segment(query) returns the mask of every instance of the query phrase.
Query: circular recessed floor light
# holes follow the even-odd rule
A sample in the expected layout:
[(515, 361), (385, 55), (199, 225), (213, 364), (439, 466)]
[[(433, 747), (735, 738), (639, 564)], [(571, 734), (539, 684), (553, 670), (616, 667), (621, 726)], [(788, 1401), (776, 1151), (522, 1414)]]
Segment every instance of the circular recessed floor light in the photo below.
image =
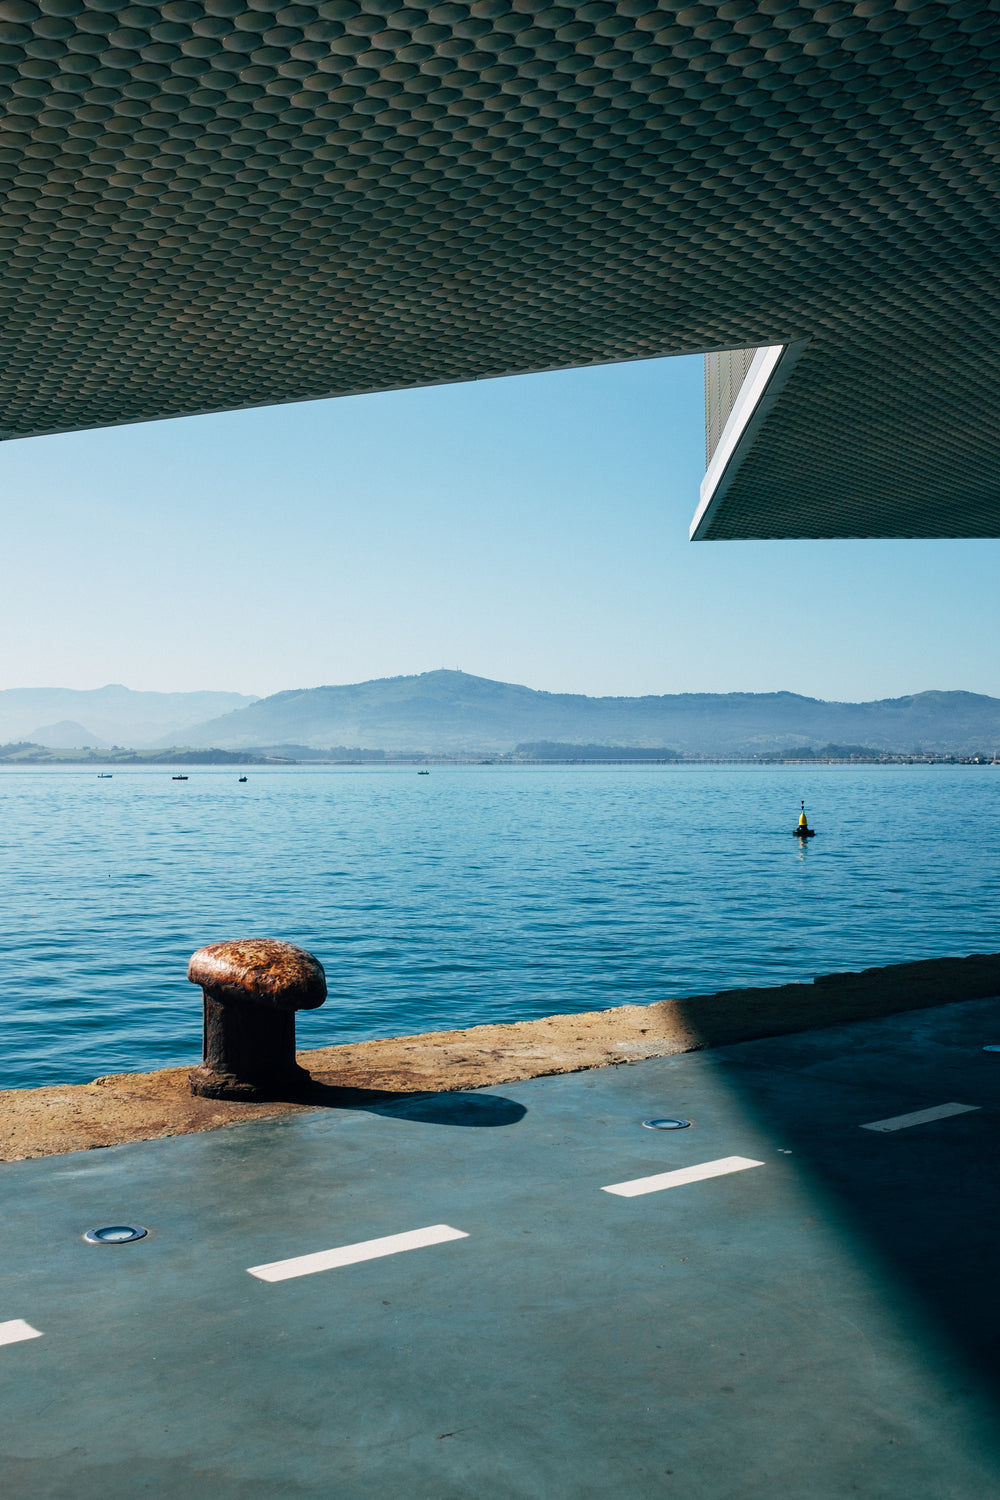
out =
[(659, 1130), (676, 1130), (690, 1127), (691, 1121), (677, 1117), (666, 1117), (649, 1119), (642, 1122), (644, 1128)]
[(133, 1225), (115, 1224), (95, 1228), (87, 1231), (83, 1237), (86, 1242), (94, 1244), (119, 1244), (132, 1242), (146, 1236), (148, 1232), (145, 1227)]

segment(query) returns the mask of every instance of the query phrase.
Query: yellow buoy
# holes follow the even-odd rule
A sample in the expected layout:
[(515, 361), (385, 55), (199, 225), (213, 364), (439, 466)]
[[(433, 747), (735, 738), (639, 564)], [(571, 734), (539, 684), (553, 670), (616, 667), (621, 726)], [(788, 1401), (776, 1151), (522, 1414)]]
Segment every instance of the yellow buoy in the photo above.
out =
[(800, 800), (801, 811), (797, 826), (794, 831), (796, 836), (803, 840), (814, 836), (814, 831), (808, 825), (807, 817), (804, 807), (804, 800)]

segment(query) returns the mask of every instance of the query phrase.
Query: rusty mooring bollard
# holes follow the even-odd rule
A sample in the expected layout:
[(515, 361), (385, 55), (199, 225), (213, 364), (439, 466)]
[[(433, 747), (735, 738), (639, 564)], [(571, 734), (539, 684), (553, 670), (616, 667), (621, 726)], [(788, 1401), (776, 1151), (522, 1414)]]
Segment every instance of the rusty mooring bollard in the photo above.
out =
[(294, 945), (270, 939), (247, 938), (213, 944), (198, 950), (189, 961), (188, 980), (203, 987), (204, 1007), (203, 1062), (189, 1074), (191, 1093), (209, 1098), (257, 1101), (303, 1091), (312, 1082), (309, 1073), (295, 1062), (295, 1010), (320, 1007), (327, 995), (324, 968), (314, 956)]

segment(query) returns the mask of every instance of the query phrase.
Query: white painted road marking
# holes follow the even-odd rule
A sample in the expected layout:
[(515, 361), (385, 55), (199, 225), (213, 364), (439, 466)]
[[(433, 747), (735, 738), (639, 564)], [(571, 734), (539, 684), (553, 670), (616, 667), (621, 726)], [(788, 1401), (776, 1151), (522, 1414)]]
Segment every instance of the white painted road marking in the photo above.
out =
[(948, 1103), (938, 1106), (861, 1125), (860, 1128), (880, 1132), (890, 1132), (977, 1110), (982, 1107), (956, 1103)]
[(637, 1196), (729, 1174), (764, 1165), (761, 1161), (736, 1156), (725, 1158), (601, 1188), (606, 1192), (625, 1197)]
[(18, 1342), (43, 1336), (41, 1332), (22, 1319), (15, 1319), (0, 1323), (0, 1345), (12, 1344)]
[(442, 1224), (358, 1243), (259, 1266), (248, 1268), (248, 1273), (264, 1281), (276, 1282), (467, 1237), (467, 1233)]

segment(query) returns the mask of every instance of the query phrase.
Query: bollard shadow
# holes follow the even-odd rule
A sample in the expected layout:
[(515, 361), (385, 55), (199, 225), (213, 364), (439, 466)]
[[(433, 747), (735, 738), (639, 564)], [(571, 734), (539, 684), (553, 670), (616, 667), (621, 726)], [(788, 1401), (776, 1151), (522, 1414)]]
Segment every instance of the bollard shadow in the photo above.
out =
[(505, 1097), (491, 1094), (457, 1093), (408, 1097), (373, 1108), (374, 1113), (424, 1123), (469, 1127), (499, 1127), (518, 1123), (527, 1113), (526, 1106)]
[(341, 1087), (314, 1082), (310, 1088), (295, 1096), (295, 1101), (314, 1107), (371, 1113), (412, 1122), (470, 1128), (494, 1128), (517, 1124), (528, 1113), (525, 1106), (504, 1096), (471, 1092), (403, 1093), (355, 1087)]

